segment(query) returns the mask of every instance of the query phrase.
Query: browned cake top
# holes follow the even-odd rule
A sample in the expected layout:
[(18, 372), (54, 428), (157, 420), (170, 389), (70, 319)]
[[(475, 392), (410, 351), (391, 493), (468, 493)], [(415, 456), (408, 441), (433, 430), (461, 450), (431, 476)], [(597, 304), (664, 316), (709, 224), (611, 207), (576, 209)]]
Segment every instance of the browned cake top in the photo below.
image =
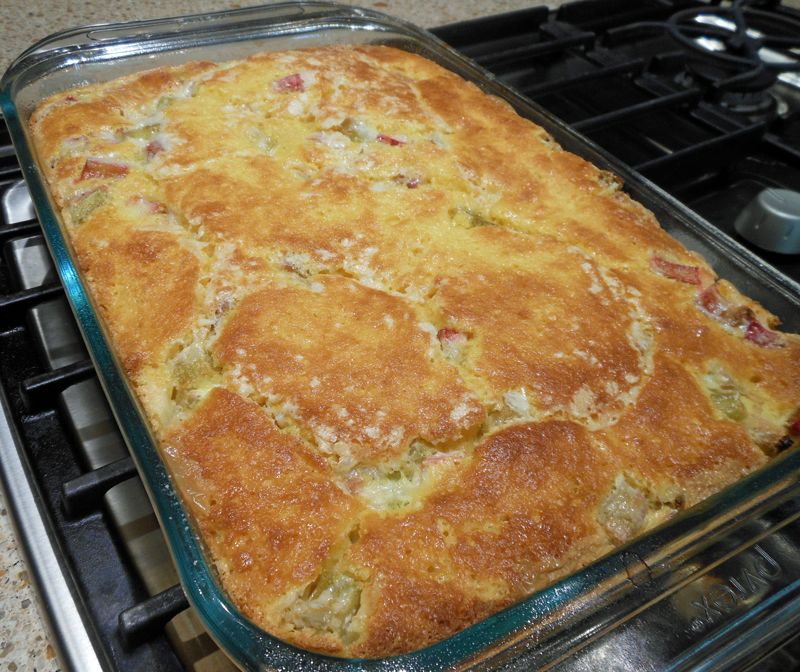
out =
[(229, 582), (229, 590), (246, 601), (279, 597), (289, 588), (312, 580), (318, 573), (358, 506), (356, 500), (333, 484), (326, 462), (299, 441), (280, 431), (258, 405), (218, 386), (206, 398), (203, 409), (169, 435), (167, 458), (183, 484), (188, 504), (207, 529), (206, 541), (215, 554), (226, 559), (217, 565)]
[(214, 350), (222, 365), (240, 368), (257, 389), (268, 390), (281, 398), (296, 400), (290, 412), (294, 421), (310, 429), (317, 447), (328, 452), (347, 445), (347, 456), (360, 462), (407, 453), (411, 439), (420, 438), (432, 444), (448, 444), (475, 433), (485, 418), (484, 406), (462, 382), (455, 368), (430, 357), (431, 336), (419, 327), (419, 319), (412, 307), (399, 298), (336, 276), (322, 276), (313, 286), (267, 286), (246, 296), (223, 327)]
[(630, 200), (614, 177), (558, 147), (541, 128), (517, 116), (511, 108), (422, 57), (379, 46), (340, 46), (258, 55), (228, 64), (190, 63), (64, 92), (45, 100), (30, 120), (36, 148), (88, 287), (227, 593), (262, 628), (294, 644), (334, 655), (377, 657), (409, 651), (436, 642), (561, 578), (765, 463), (798, 417), (800, 337), (776, 331), (777, 319), (716, 276), (710, 266), (666, 234), (647, 210)]

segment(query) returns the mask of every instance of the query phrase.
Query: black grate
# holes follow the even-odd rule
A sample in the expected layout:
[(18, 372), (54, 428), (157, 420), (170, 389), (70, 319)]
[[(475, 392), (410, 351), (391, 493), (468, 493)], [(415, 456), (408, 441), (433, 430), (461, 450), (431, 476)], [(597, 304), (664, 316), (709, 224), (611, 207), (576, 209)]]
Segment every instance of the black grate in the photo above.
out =
[(21, 171), (14, 150), (7, 127), (4, 122), (0, 126), (0, 185), (8, 181), (21, 178)]
[[(689, 73), (690, 57), (659, 25), (678, 10), (712, 8), (719, 3), (675, 0), (584, 0), (567, 4), (555, 12), (540, 7), (440, 28), (435, 33), (544, 107), (577, 128), (597, 144), (646, 175), (730, 234), (734, 215), (766, 185), (800, 190), (800, 94), (786, 93), (790, 109), (782, 114), (752, 98), (743, 99), (749, 108)], [(52, 369), (45, 364), (32, 333), (29, 310), (63, 294), (61, 286), (47, 279), (43, 285), (26, 289), (17, 286), (7, 264), (0, 264), (0, 381), (9, 397), (13, 415), (50, 515), (58, 531), (58, 542), (71, 564), (75, 581), (109, 659), (120, 670), (173, 671), (183, 669), (161, 628), (171, 616), (186, 608), (186, 598), (177, 586), (151, 598), (134, 572), (101, 504), (104, 492), (134, 473), (130, 457), (90, 472), (76, 450), (69, 430), (62, 418), (56, 393), (94, 375), (89, 360), (79, 359)], [(5, 126), (0, 123), (0, 197), (21, 177)], [(0, 222), (0, 244), (5, 247), (39, 232), (36, 220), (17, 223)], [(800, 258), (757, 252), (785, 272), (800, 280)], [(769, 1), (757, 5), (770, 6), (795, 21), (800, 15)]]

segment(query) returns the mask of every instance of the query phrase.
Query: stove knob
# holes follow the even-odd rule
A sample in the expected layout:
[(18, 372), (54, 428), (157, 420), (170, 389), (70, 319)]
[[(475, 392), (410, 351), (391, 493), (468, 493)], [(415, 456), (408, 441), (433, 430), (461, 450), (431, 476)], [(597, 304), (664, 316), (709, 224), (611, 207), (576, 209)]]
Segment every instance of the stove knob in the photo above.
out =
[(741, 212), (734, 223), (735, 229), (741, 236), (757, 246), (768, 251), (791, 254), (800, 252), (800, 193), (792, 190), (769, 188), (761, 191)]

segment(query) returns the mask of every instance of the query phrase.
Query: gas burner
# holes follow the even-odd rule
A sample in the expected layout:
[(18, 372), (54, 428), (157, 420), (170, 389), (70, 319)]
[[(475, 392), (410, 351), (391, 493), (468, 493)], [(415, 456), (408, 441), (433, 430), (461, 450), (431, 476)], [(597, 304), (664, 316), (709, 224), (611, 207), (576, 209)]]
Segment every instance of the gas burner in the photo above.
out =
[(721, 104), (732, 109), (761, 111), (775, 106), (768, 96), (753, 95), (772, 86), (780, 74), (800, 70), (800, 62), (787, 50), (800, 46), (800, 23), (766, 10), (747, 7), (747, 0), (737, 0), (729, 6), (696, 8), (681, 10), (670, 17), (664, 25), (670, 37), (690, 52), (687, 66), (698, 80), (704, 81), (714, 89), (736, 94), (720, 100)]
[(725, 109), (732, 113), (753, 118), (774, 118), (778, 113), (778, 104), (776, 98), (769, 92), (761, 90), (751, 91), (724, 90), (719, 93), (717, 102)]
[(681, 71), (676, 74), (673, 81), (688, 90), (697, 87), (710, 89), (705, 96), (729, 113), (752, 121), (761, 120), (770, 122), (780, 116), (781, 112), (786, 110), (786, 105), (776, 94), (773, 87), (741, 91), (737, 89), (721, 89), (710, 84), (709, 78), (699, 74), (696, 69), (687, 64), (687, 69)]

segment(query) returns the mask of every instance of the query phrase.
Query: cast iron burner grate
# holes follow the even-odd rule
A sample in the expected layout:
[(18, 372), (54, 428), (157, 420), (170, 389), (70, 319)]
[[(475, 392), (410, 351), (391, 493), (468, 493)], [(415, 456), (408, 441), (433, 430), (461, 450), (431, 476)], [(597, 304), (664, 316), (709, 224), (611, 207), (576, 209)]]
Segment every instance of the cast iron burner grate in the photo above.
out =
[(763, 91), (775, 83), (779, 74), (800, 70), (800, 64), (790, 58), (777, 60), (765, 56), (765, 48), (785, 50), (800, 47), (800, 21), (776, 12), (749, 7), (749, 0), (736, 0), (732, 5), (683, 9), (673, 14), (664, 22), (639, 22), (610, 31), (617, 36), (633, 30), (639, 34), (662, 30), (688, 53), (687, 66), (691, 72), (714, 90), (745, 92)]
[[(445, 27), (434, 32), (503, 80), (657, 183), (730, 234), (735, 215), (762, 188), (770, 186), (800, 190), (800, 77), (792, 81), (798, 58), (790, 47), (800, 46), (800, 15), (774, 2), (740, 2), (722, 7), (718, 2), (682, 0), (579, 0), (552, 11), (540, 7)], [(185, 669), (163, 631), (164, 622), (187, 606), (182, 590), (172, 583), (153, 590), (135, 571), (111, 494), (120, 489), (141, 489), (130, 458), (120, 451), (120, 439), (67, 306), (32, 212), (5, 126), (0, 123), (0, 195), (5, 215), (0, 227), (5, 262), (0, 264), (0, 379), (8, 403), (3, 406), (19, 439), (19, 455), (29, 471), (30, 486), (43, 503), (43, 517), (87, 623), (86, 629), (99, 658), (108, 669), (170, 671)], [(794, 278), (800, 279), (799, 259), (756, 252)], [(785, 648), (759, 669), (790, 669), (798, 664), (794, 651)], [(772, 61), (754, 61), (767, 48)], [(749, 35), (741, 19), (759, 33)], [(95, 447), (83, 453), (85, 442)]]

